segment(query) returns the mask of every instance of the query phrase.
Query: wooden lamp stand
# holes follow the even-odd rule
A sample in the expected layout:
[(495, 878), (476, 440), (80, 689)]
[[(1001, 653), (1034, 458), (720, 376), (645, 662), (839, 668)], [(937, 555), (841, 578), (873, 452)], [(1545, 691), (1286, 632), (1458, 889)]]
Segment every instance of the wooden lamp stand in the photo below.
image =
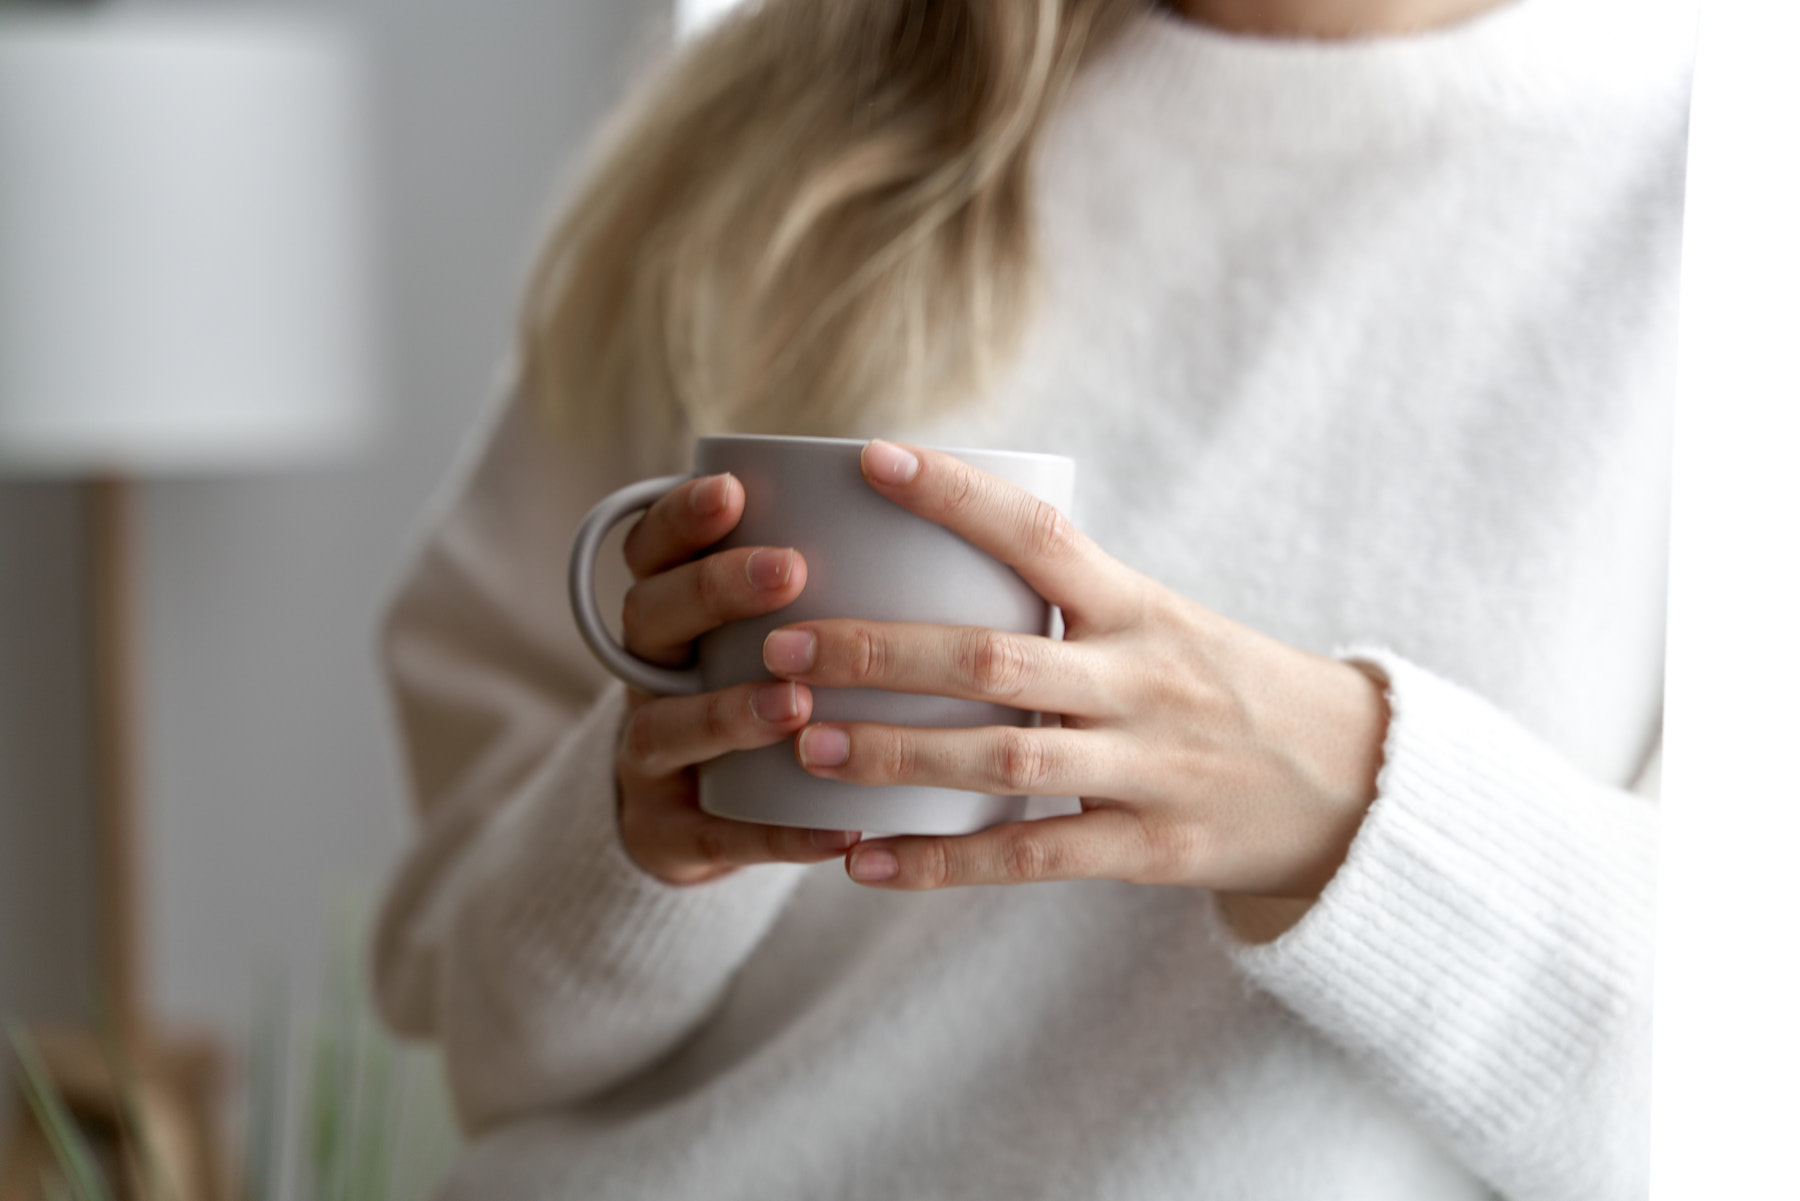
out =
[[(224, 1059), (215, 1041), (201, 1037), (172, 1038), (157, 1030), (149, 1011), (144, 979), (140, 697), (135, 486), (127, 478), (107, 475), (83, 482), (89, 573), (92, 733), (100, 913), (100, 976), (104, 998), (100, 1021), (92, 1027), (47, 1028), (32, 1032), (54, 1087), (75, 1118), (117, 1201), (227, 1201), (220, 1122)], [(52, 1146), (23, 1103), (20, 1122), (0, 1159), (0, 1201), (41, 1201), (47, 1181), (60, 1177)]]

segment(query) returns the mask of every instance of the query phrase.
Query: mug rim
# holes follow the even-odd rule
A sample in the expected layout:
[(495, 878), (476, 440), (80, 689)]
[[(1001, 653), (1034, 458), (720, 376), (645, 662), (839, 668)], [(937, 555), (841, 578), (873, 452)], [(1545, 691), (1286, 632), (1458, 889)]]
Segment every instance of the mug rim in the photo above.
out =
[[(698, 436), (696, 446), (711, 443), (772, 443), (801, 446), (806, 445), (835, 448), (862, 447), (873, 439), (845, 438), (799, 435), (740, 434), (715, 434)], [(1072, 457), (1051, 452), (1029, 451), (979, 447), (953, 447), (930, 444), (916, 444), (928, 449), (959, 457), (979, 455), (997, 458), (1023, 460), (1057, 461), (1072, 464), (1076, 462)]]

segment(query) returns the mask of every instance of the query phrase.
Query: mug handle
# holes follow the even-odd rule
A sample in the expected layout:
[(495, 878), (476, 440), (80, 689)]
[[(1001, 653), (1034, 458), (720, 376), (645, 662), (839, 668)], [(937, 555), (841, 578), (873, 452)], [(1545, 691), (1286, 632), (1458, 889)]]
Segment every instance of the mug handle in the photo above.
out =
[(604, 536), (623, 519), (648, 507), (693, 476), (685, 474), (644, 480), (615, 491), (593, 507), (578, 527), (571, 555), (568, 579), (571, 605), (578, 628), (595, 656), (615, 675), (630, 684), (658, 695), (691, 695), (704, 691), (698, 667), (680, 670), (650, 664), (627, 651), (609, 633), (596, 610), (594, 598), (594, 559)]

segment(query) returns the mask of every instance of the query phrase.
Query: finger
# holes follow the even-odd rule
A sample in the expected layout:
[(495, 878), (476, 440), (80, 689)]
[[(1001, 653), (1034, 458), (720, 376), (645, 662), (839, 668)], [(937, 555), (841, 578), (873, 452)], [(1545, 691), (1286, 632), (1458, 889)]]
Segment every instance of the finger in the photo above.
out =
[(621, 552), (635, 579), (643, 579), (688, 560), (734, 528), (741, 516), (744, 499), (742, 483), (729, 473), (698, 478), (682, 484), (654, 503), (628, 532)]
[(697, 695), (660, 698), (641, 705), (628, 715), (620, 738), (619, 767), (646, 777), (662, 777), (733, 750), (750, 750), (782, 741), (806, 723), (812, 711), (812, 695), (808, 686), (782, 682), (740, 685)]
[(833, 619), (801, 623), (772, 631), (764, 641), (763, 663), (772, 674), (818, 686), (875, 688), (890, 691), (937, 695), (1011, 705), (1018, 708), (1096, 717), (1112, 714), (1102, 657), (1092, 644), (1069, 642), (978, 627)]
[(951, 837), (906, 837), (866, 841), (850, 851), (846, 872), (858, 883), (903, 890), (924, 890), (968, 885), (1011, 884), (1094, 878), (1133, 879), (1150, 852), (1145, 829), (1135, 816), (1120, 808), (1099, 807), (1076, 815), (1002, 824), (974, 834)]
[(1064, 609), (1067, 620), (1105, 627), (1122, 623), (1128, 616), (1142, 579), (1102, 550), (1055, 507), (1011, 483), (981, 471), (945, 453), (877, 440), (866, 444), (860, 457), (864, 477), (883, 495), (915, 513), (960, 534), (972, 544), (1015, 569), (1034, 592)]
[(857, 832), (812, 830), (803, 828), (744, 822), (707, 814), (697, 808), (690, 811), (674, 832), (682, 849), (695, 863), (717, 868), (773, 862), (814, 863), (841, 856), (862, 837)]
[(950, 729), (932, 729), (870, 723), (820, 723), (803, 728), (796, 742), (796, 755), (802, 767), (815, 776), (868, 785), (907, 784), (1013, 796), (1131, 796), (1130, 757), (1120, 752), (1114, 735), (1102, 730), (997, 726)]
[(637, 790), (620, 812), (620, 836), (638, 866), (670, 884), (684, 885), (713, 880), (742, 865), (772, 862), (817, 863), (840, 857), (861, 838), (857, 832), (817, 830), (750, 824), (706, 814), (698, 808), (691, 775), (678, 775)]
[(642, 579), (627, 590), (622, 609), (626, 649), (646, 658), (674, 663), (684, 660), (693, 639), (729, 621), (767, 613), (791, 603), (803, 590), (808, 573), (803, 556), (791, 548), (755, 547), (721, 551)]

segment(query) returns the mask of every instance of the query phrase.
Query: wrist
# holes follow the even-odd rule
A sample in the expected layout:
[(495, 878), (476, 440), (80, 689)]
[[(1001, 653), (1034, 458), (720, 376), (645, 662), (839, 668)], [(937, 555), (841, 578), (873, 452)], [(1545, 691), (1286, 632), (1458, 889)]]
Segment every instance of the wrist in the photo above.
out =
[(1309, 702), (1286, 711), (1305, 715), (1291, 722), (1285, 751), (1297, 774), (1310, 783), (1317, 819), (1309, 863), (1302, 869), (1299, 887), (1282, 896), (1233, 891), (1216, 894), (1217, 910), (1226, 928), (1243, 943), (1258, 945), (1273, 942), (1297, 925), (1310, 911), (1325, 886), (1340, 868), (1375, 798), (1390, 715), (1384, 683), (1363, 665), (1308, 655), (1317, 685), (1307, 691)]
[(1292, 802), (1283, 841), (1287, 844), (1287, 868), (1278, 882), (1245, 891), (1311, 903), (1339, 869), (1375, 798), (1390, 717), (1383, 680), (1361, 665), (1278, 645), (1278, 653), (1263, 658), (1251, 711), (1259, 739), (1280, 765), (1281, 789)]
[(1286, 743), (1295, 764), (1323, 808), (1343, 818), (1354, 818), (1351, 834), (1377, 796), (1377, 785), (1390, 716), (1384, 683), (1373, 670), (1357, 663), (1310, 654), (1305, 706), (1296, 707), (1302, 718), (1287, 734)]

